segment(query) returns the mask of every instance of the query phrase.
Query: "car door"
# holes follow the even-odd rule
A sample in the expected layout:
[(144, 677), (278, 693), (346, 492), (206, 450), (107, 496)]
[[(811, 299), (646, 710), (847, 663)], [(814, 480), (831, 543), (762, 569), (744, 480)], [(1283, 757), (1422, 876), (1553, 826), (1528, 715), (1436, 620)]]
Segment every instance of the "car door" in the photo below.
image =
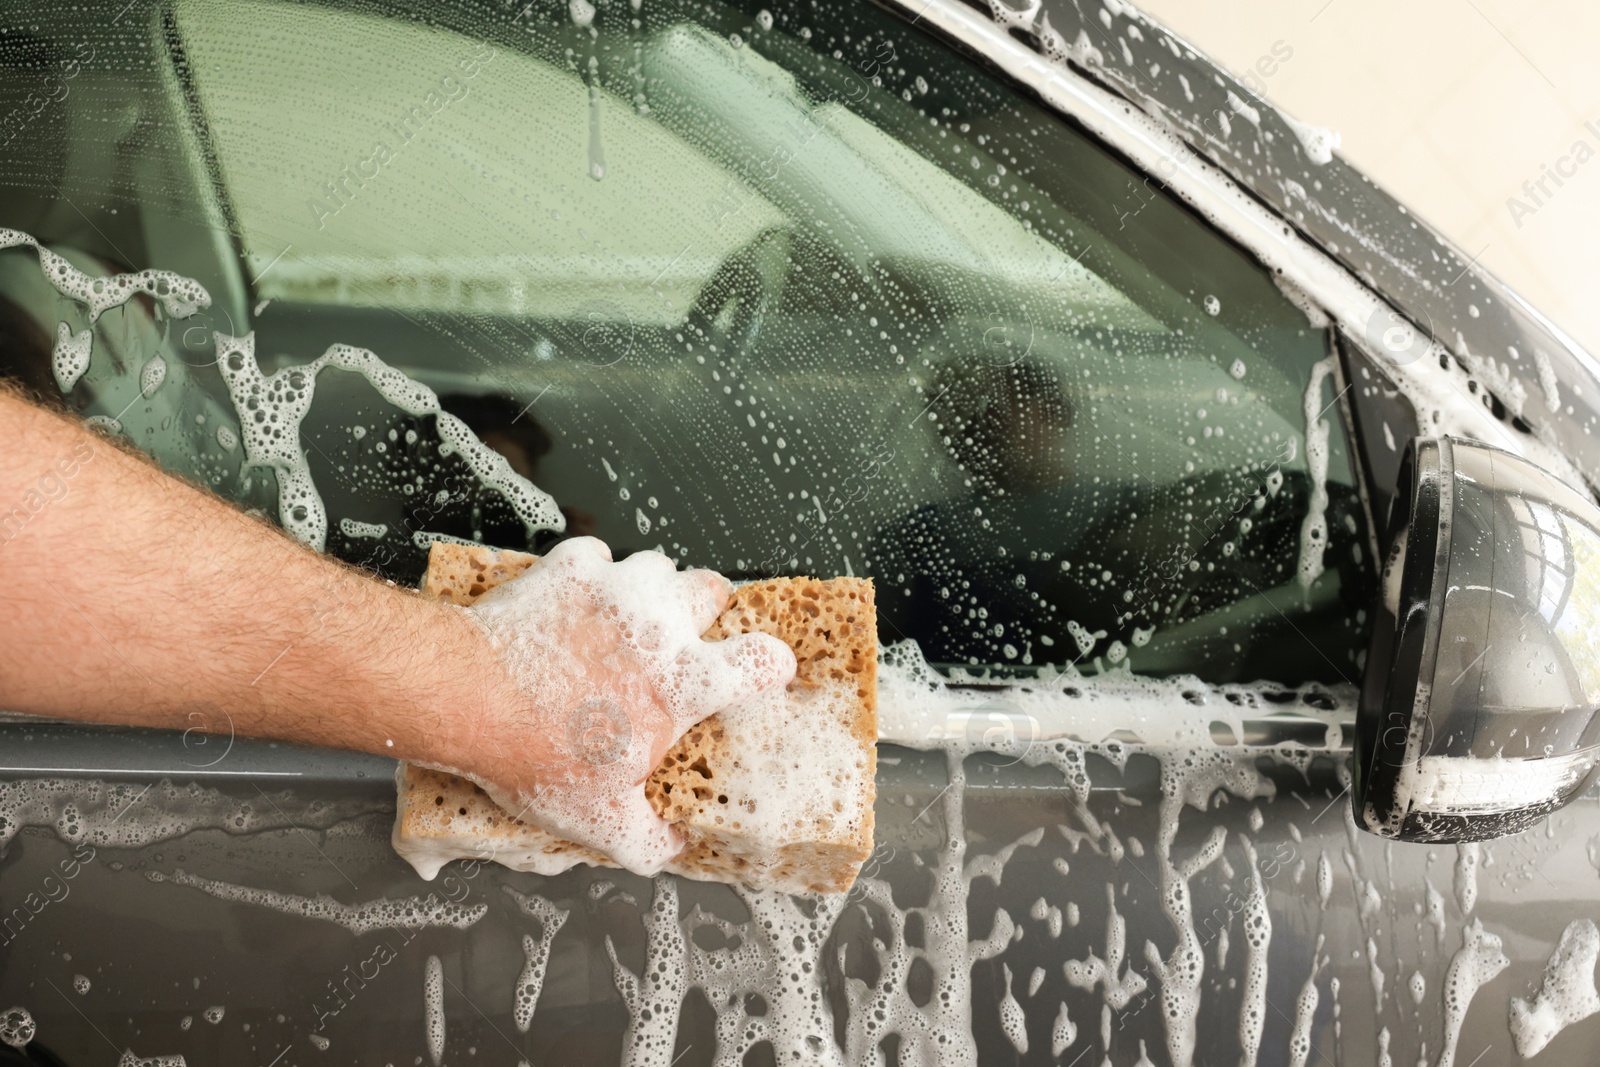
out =
[[(817, 901), (591, 869), (543, 879), (473, 860), (424, 884), (390, 850), (391, 766), (233, 739), (222, 709), (196, 709), (195, 730), (176, 737), (8, 722), (0, 998), (30, 1012), (41, 1048), (69, 1062), (121, 1053), (294, 1063), (318, 1057), (648, 1063), (1358, 1062), (1457, 1047), (1463, 984), (1493, 961), (1488, 932), (1468, 926), (1464, 971), (1445, 960), (1475, 906), (1481, 850), (1393, 849), (1356, 833), (1348, 814), (1346, 756), (1378, 558), (1364, 401), (1383, 388), (1305, 297), (1094, 138), (915, 24), (876, 8), (699, 5), (439, 6), (418, 17), (384, 7), (183, 1), (141, 11), (32, 123), (10, 166), (24, 194), (4, 219), (93, 273), (171, 262), (206, 285), (212, 305), (180, 320), (132, 304), (96, 322), (39, 283), (31, 252), (4, 252), (9, 367), (40, 380), (57, 324), (96, 331), (96, 357), (65, 399), (180, 471), (276, 518), (301, 539), (397, 581), (415, 582), (430, 541), (449, 536), (538, 549), (566, 531), (746, 577), (869, 574), (878, 585), (883, 666), (877, 849), (851, 894)], [(562, 522), (540, 520), (442, 440), (436, 420), (392, 405), (378, 378), (312, 364), (334, 342), (359, 346), (412, 379), (561, 505)], [(274, 451), (250, 432), (243, 374), (307, 376), (317, 393), (292, 423), (296, 448)], [(44, 62), (79, 54), (66, 20), (34, 30)]]

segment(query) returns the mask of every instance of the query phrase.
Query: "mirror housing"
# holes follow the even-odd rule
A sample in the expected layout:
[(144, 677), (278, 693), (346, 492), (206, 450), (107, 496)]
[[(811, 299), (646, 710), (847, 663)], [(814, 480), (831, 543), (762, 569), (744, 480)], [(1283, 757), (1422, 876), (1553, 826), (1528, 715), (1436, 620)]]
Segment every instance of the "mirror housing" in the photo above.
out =
[(1407, 449), (1391, 511), (1381, 587), (1357, 718), (1352, 796), (1356, 825), (1384, 837), (1427, 842), (1475, 841), (1519, 832), (1587, 790), (1600, 768), (1600, 508), (1551, 473), (1504, 451), (1461, 439), (1419, 437)]

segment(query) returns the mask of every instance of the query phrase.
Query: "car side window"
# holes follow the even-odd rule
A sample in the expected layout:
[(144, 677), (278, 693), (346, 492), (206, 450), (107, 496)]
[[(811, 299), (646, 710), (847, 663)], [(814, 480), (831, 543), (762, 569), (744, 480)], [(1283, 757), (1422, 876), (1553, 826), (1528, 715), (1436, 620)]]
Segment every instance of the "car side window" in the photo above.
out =
[[(1354, 680), (1373, 576), (1370, 543), (1329, 332), (1260, 267), (1166, 193), (1072, 126), (922, 32), (866, 4), (816, 17), (807, 5), (661, 2), (465, 7), (432, 24), (353, 4), (315, 5), (177, 0), (168, 37), (192, 136), (167, 148), (202, 159), (247, 266), (253, 353), (264, 373), (310, 363), (333, 341), (361, 346), (438, 394), (442, 405), (561, 505), (566, 533), (597, 533), (621, 553), (650, 548), (742, 578), (785, 573), (870, 574), (877, 580), (884, 643), (914, 638), (929, 661), (946, 668), (1122, 670), (1223, 680)], [(357, 375), (327, 369), (299, 431), (310, 477), (328, 510), (327, 548), (403, 581), (416, 579), (429, 540), (445, 535), (538, 549), (552, 540), (464, 467), (430, 417), (398, 411)], [(154, 411), (138, 443), (206, 473), (215, 488), (272, 512), (280, 471), (251, 462), (228, 426), (197, 434), (179, 411), (163, 429), (158, 405), (205, 402), (239, 420), (251, 417), (202, 358), (180, 366), (193, 388), (135, 400)], [(77, 387), (85, 414), (126, 401), (104, 366)]]

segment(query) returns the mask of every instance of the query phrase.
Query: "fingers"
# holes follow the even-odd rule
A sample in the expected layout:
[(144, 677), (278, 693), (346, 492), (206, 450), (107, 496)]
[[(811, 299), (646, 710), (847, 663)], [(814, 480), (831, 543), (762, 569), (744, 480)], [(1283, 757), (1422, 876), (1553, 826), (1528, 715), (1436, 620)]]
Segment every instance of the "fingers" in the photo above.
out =
[(598, 538), (590, 536), (571, 538), (557, 543), (542, 558), (541, 562), (548, 564), (591, 562), (595, 560), (610, 562), (613, 557), (609, 546)]
[(793, 679), (796, 667), (793, 652), (783, 641), (766, 634), (748, 633), (713, 642), (699, 641), (684, 650), (662, 673), (657, 688), (662, 701), (682, 730), (714, 713), (742, 703), (786, 685)]
[(728, 580), (713, 571), (696, 569), (679, 572), (671, 558), (659, 552), (647, 551), (632, 554), (615, 566), (626, 578), (617, 591), (622, 595), (635, 594), (644, 600), (638, 605), (646, 615), (657, 620), (665, 631), (675, 630), (686, 623), (696, 638), (710, 627), (726, 606), (732, 587)]
[(685, 839), (679, 830), (659, 817), (644, 796), (642, 788), (636, 787), (612, 800), (611, 805), (617, 819), (618, 834), (602, 834), (596, 839), (586, 841), (575, 835), (573, 839), (603, 852), (624, 868), (639, 875), (654, 876), (685, 849)]
[(720, 574), (710, 570), (692, 569), (683, 573), (682, 578), (688, 590), (689, 607), (696, 634), (702, 634), (714, 624), (717, 618), (726, 607), (732, 591), (732, 583)]

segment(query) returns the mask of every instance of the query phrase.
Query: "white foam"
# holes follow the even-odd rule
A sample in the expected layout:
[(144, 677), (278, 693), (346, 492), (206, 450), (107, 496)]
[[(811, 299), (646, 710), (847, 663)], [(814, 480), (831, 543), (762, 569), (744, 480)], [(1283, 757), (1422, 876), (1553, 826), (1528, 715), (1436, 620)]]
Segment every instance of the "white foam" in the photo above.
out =
[(1189, 805), (1206, 812), (1211, 796), (1220, 789), (1244, 798), (1271, 795), (1273, 785), (1259, 774), (1253, 762), (1219, 750), (1163, 760), (1161, 782), (1160, 832), (1156, 843), (1164, 908), (1177, 936), (1177, 943), (1165, 958), (1154, 943), (1146, 940), (1145, 955), (1160, 983), (1163, 1014), (1167, 1025), (1166, 1042), (1172, 1067), (1190, 1067), (1193, 1061), (1196, 1019), (1199, 1011), (1206, 957), (1193, 920), (1189, 883), (1193, 876), (1220, 857), (1227, 831), (1223, 825), (1214, 826), (1207, 839), (1194, 854), (1181, 861), (1173, 861), (1172, 849), (1183, 807)]
[(25, 826), (46, 826), (68, 845), (87, 844), (97, 847), (136, 848), (201, 830), (219, 830), (236, 835), (288, 828), (320, 830), (352, 818), (392, 810), (387, 800), (357, 799), (289, 805), (275, 801), (263, 804), (261, 797), (240, 799), (194, 783), (176, 785), (166, 778), (154, 783), (108, 782), (92, 779), (39, 778), (0, 781), (0, 850)]
[(175, 318), (185, 318), (210, 305), (210, 296), (199, 283), (170, 271), (148, 270), (98, 278), (87, 275), (27, 234), (17, 230), (0, 227), (0, 249), (29, 245), (37, 251), (44, 276), (62, 295), (86, 306), (91, 324), (105, 311), (123, 304), (134, 296), (142, 293), (156, 299), (168, 314)]
[(1436, 1067), (1453, 1067), (1456, 1048), (1467, 1009), (1479, 989), (1510, 965), (1502, 950), (1502, 943), (1499, 937), (1484, 931), (1481, 921), (1475, 919), (1463, 932), (1463, 946), (1453, 957), (1446, 973), (1442, 992), (1444, 1013), (1444, 1041)]
[(441, 958), (436, 955), (429, 955), (426, 961), (423, 987), (424, 1005), (424, 1023), (428, 1052), (434, 1067), (441, 1067), (446, 1037), (446, 1018), (443, 1001), (444, 981)]
[(382, 539), (387, 536), (389, 526), (384, 523), (369, 523), (356, 520), (347, 517), (340, 520), (340, 530), (346, 537), (357, 538)]
[(146, 362), (140, 373), (140, 391), (143, 396), (148, 398), (158, 391), (166, 379), (167, 371), (167, 365), (163, 357), (157, 354)]
[(125, 1049), (118, 1061), (118, 1067), (187, 1067), (183, 1055), (160, 1055), (148, 1057), (139, 1057), (130, 1049)]
[[(966, 780), (961, 753), (951, 752), (947, 757), (949, 784), (940, 799), (945, 843), (933, 868), (932, 896), (926, 907), (898, 908), (888, 883), (874, 879), (858, 880), (867, 898), (884, 909), (888, 928), (878, 953), (881, 976), (875, 986), (848, 976), (845, 990), (852, 1023), (847, 1029), (846, 1063), (872, 1063), (880, 1042), (889, 1032), (899, 1035), (902, 1062), (976, 1062), (977, 1051), (971, 1030), (971, 968), (977, 961), (994, 957), (1011, 942), (1016, 929), (1005, 909), (997, 909), (989, 936), (972, 941), (966, 900), (971, 879), (983, 876), (999, 883), (1005, 864), (1018, 847), (1037, 843), (1043, 835), (1029, 834), (992, 854), (967, 861), (963, 804)], [(921, 1006), (912, 998), (906, 984), (914, 963), (932, 982), (932, 994)], [(916, 920), (924, 933), (920, 947), (906, 940), (906, 923)]]
[(1366, 943), (1366, 949), (1369, 972), (1375, 998), (1375, 1010), (1381, 1012), (1385, 994), (1386, 980), (1387, 976), (1382, 967), (1381, 959), (1375, 938), (1368, 936)]
[(87, 328), (74, 334), (69, 324), (63, 321), (58, 324), (57, 340), (52, 352), (52, 368), (55, 379), (62, 392), (69, 392), (89, 368), (92, 350), (92, 331)]
[(519, 1031), (528, 1032), (541, 991), (553, 941), (569, 915), (569, 911), (559, 907), (538, 894), (522, 894), (504, 885), (503, 890), (514, 899), (523, 913), (540, 921), (540, 933), (537, 940), (529, 934), (522, 937), (525, 963), (514, 988), (513, 1018)]
[(413, 416), (433, 415), (441, 441), (440, 454), (459, 454), (483, 484), (499, 492), (516, 513), (530, 536), (541, 530), (564, 530), (564, 519), (552, 498), (513, 470), (505, 458), (481, 442), (459, 418), (441, 409), (435, 392), (387, 364), (372, 351), (344, 344), (333, 344), (311, 363), (283, 368), (269, 376), (262, 373), (256, 358), (254, 332), (238, 337), (214, 333), (218, 365), (241, 424), (247, 466), (271, 468), (278, 480), (280, 522), (295, 538), (320, 551), (326, 546), (327, 515), (301, 447), (300, 427), (313, 401), (317, 376), (329, 366), (360, 374), (392, 405)]
[[(1236, 736), (1245, 736), (1244, 720), (1248, 714), (1281, 714), (1286, 705), (1265, 698), (1287, 691), (1270, 683), (1214, 686), (1189, 676), (1155, 679), (1121, 671), (1085, 677), (1071, 669), (1044, 668), (1028, 679), (994, 678), (955, 669), (944, 676), (930, 668), (914, 641), (902, 641), (880, 650), (878, 680), (879, 739), (883, 741), (920, 749), (943, 748), (953, 743), (964, 743), (967, 751), (982, 749), (1049, 762), (1047, 742), (1061, 739), (1101, 746), (1096, 751), (1117, 763), (1131, 746), (1102, 744), (1132, 735), (1137, 744), (1166, 749), (1212, 748), (1209, 723), (1214, 720), (1228, 724)], [(1291, 690), (1298, 699), (1290, 706), (1296, 715), (1321, 722), (1325, 728), (1324, 748), (1337, 749), (1342, 745), (1341, 723), (1355, 718), (1356, 691), (1350, 686), (1326, 687), (1313, 685)], [(989, 712), (998, 702), (1015, 725), (1009, 730), (992, 730), (983, 738), (968, 737), (974, 712)], [(1205, 708), (1204, 715), (1175, 715), (1172, 708), (1188, 706), (1197, 699)], [(960, 686), (983, 685), (983, 699)]]
[[(897, 904), (888, 882), (864, 876), (850, 897), (797, 898), (739, 890), (751, 918), (740, 924), (695, 911), (680, 917), (676, 880), (659, 877), (645, 927), (644, 966), (636, 973), (607, 941), (617, 988), (629, 1013), (623, 1062), (666, 1067), (679, 1049), (678, 1018), (689, 991), (699, 990), (716, 1015), (717, 1063), (737, 1064), (760, 1042), (772, 1042), (777, 1062), (872, 1064), (889, 1034), (897, 1037), (903, 1062), (977, 1063), (972, 1030), (972, 966), (999, 954), (1021, 934), (1003, 909), (997, 909), (986, 936), (972, 937), (968, 902), (973, 879), (1000, 881), (1015, 851), (1041, 843), (1041, 828), (988, 855), (968, 856), (964, 822), (965, 755), (974, 746), (950, 741), (945, 750), (950, 783), (929, 815), (941, 821), (940, 853), (925, 865), (933, 882), (924, 906)], [(1218, 827), (1197, 853), (1178, 862), (1171, 853), (1178, 818), (1187, 806), (1205, 811), (1217, 789), (1246, 798), (1267, 796), (1271, 788), (1250, 759), (1214, 749), (1151, 750), (1163, 763), (1161, 830), (1154, 852), (1163, 865), (1161, 889), (1180, 943), (1168, 959), (1157, 959), (1171, 1063), (1190, 1062), (1204, 974), (1188, 900), (1190, 879), (1220, 856), (1224, 838)], [(1257, 1059), (1266, 1008), (1267, 958), (1272, 928), (1259, 861), (1249, 841), (1242, 842), (1251, 866), (1243, 913), (1246, 954), (1240, 1033), (1246, 1067)], [(1102, 990), (1103, 1023), (1109, 1028), (1113, 1004), (1126, 1007), (1146, 987), (1144, 978), (1125, 965), (1127, 927), (1109, 885), (1105, 959), (1092, 954), (1064, 965), (1071, 985)], [(873, 914), (874, 938), (867, 944), (853, 938), (839, 949), (848, 1011), (844, 1050), (838, 1050), (821, 976), (830, 969), (820, 953), (848, 899)], [(1028, 1001), (1021, 1000), (1020, 975), (1002, 967), (1006, 992), (995, 1002), (1008, 1043), (1028, 1042), (1026, 1008), (1044, 984), (1037, 974), (1028, 978)], [(1063, 837), (1110, 855), (1111, 828), (1087, 816), (1086, 831), (1063, 827)], [(1051, 1029), (1051, 1045), (1057, 1058), (1079, 1035), (1063, 1003)], [(1297, 1034), (1309, 1038), (1321, 959), (1302, 991)], [(1028, 908), (1031, 922), (1048, 921), (1053, 906), (1038, 900)], [(855, 953), (864, 949), (871, 955), (864, 968), (877, 977), (870, 983), (854, 976), (862, 967)], [(916, 969), (924, 989), (914, 1001), (907, 981)], [(765, 1004), (760, 1015), (747, 1013), (753, 993)], [(1093, 746), (1062, 742), (1081, 756)], [(709, 928), (721, 936), (701, 939), (696, 933)], [(914, 925), (921, 938), (905, 936)]]
[(324, 894), (311, 897), (238, 885), (191, 875), (178, 868), (170, 876), (158, 871), (147, 872), (146, 877), (156, 883), (168, 882), (197, 889), (220, 899), (259, 906), (286, 914), (330, 921), (358, 935), (382, 929), (419, 929), (435, 927), (466, 929), (482, 919), (487, 912), (487, 905), (480, 903), (468, 905), (439, 900), (436, 896), (380, 899), (357, 904), (346, 904)]
[[(83, 272), (24, 232), (0, 227), (0, 250), (22, 246), (33, 247), (39, 256), (41, 272), (60, 294), (88, 308), (91, 326), (105, 310), (122, 305), (139, 293), (151, 296), (174, 318), (185, 318), (210, 304), (209, 294), (197, 282), (169, 271), (149, 270), (96, 278)], [(68, 393), (89, 368), (92, 351), (92, 332), (88, 328), (74, 334), (67, 322), (59, 322), (51, 366), (59, 388)], [(162, 362), (153, 371), (147, 363), (142, 389), (146, 397), (155, 391), (164, 376), (165, 366)]]
[(687, 990), (686, 937), (678, 919), (677, 881), (671, 876), (656, 878), (650, 911), (643, 916), (645, 939), (645, 965), (637, 975), (619, 960), (610, 935), (606, 937), (606, 949), (612, 963), (614, 983), (629, 1015), (620, 1062), (636, 1067), (670, 1067), (682, 1002)]
[(14, 1006), (0, 1013), (0, 1041), (13, 1048), (22, 1049), (36, 1036), (37, 1026), (28, 1010), (19, 1006)]
[(92, 985), (90, 980), (87, 976), (80, 974), (75, 974), (72, 980), (74, 989), (79, 995), (86, 995), (90, 990)]
[(1303, 589), (1308, 590), (1324, 570), (1324, 556), (1328, 541), (1326, 511), (1329, 501), (1327, 486), (1329, 452), (1330, 422), (1323, 416), (1327, 409), (1322, 402), (1323, 382), (1336, 371), (1336, 357), (1329, 356), (1315, 364), (1303, 400), (1305, 424), (1305, 453), (1311, 496), (1301, 528), (1298, 579)]
[(1265, 1017), (1268, 969), (1268, 954), (1272, 931), (1271, 915), (1267, 905), (1257, 854), (1252, 843), (1246, 840), (1243, 844), (1250, 867), (1250, 880), (1242, 914), (1242, 926), (1246, 942), (1246, 960), (1239, 1028), (1241, 1047), (1241, 1067), (1255, 1067), (1261, 1043)]
[(1278, 114), (1294, 134), (1300, 143), (1308, 161), (1315, 165), (1325, 165), (1332, 160), (1333, 151), (1341, 145), (1341, 136), (1338, 132), (1326, 127), (1317, 126), (1299, 121), (1280, 110)]
[(1433, 886), (1430, 881), (1425, 879), (1426, 918), (1434, 930), (1435, 938), (1435, 949), (1442, 949), (1446, 928), (1443, 897)]
[(1600, 932), (1593, 921), (1580, 918), (1567, 926), (1548, 961), (1538, 990), (1531, 1002), (1519, 997), (1512, 998), (1510, 1005), (1510, 1027), (1519, 1054), (1524, 1058), (1534, 1057), (1563, 1029), (1600, 1011), (1600, 998), (1595, 985), (1595, 965), (1600, 953)]
[(1005, 992), (999, 1004), (999, 1015), (1002, 1031), (1018, 1054), (1026, 1054), (1029, 1048), (1026, 1027), (1026, 1017), (1012, 990), (1012, 974), (1008, 965), (1002, 964)]
[(1035, 967), (1031, 973), (1029, 978), (1027, 992), (1028, 997), (1032, 998), (1036, 996), (1046, 977), (1047, 973), (1043, 967)]
[[(1319, 1000), (1317, 978), (1323, 964), (1322, 958), (1315, 958), (1311, 972), (1297, 997), (1295, 1016), (1289, 1044), (1289, 1067), (1304, 1067), (1312, 1049), (1311, 1030)], [(1314, 956), (1319, 957), (1323, 944), (1323, 938), (1319, 934)]]
[(1471, 914), (1474, 909), (1477, 896), (1477, 873), (1482, 857), (1481, 845), (1477, 842), (1463, 842), (1456, 845), (1457, 857), (1454, 872), (1454, 886), (1456, 898), (1464, 917)]
[(1119, 1011), (1145, 990), (1147, 983), (1143, 975), (1130, 967), (1124, 968), (1123, 964), (1126, 948), (1126, 920), (1116, 909), (1114, 887), (1108, 884), (1106, 888), (1107, 898), (1106, 956), (1103, 960), (1091, 952), (1084, 960), (1067, 960), (1063, 966), (1066, 980), (1075, 987), (1092, 992), (1097, 984), (1102, 986), (1104, 1003)]
[(1062, 1001), (1052, 1027), (1052, 1057), (1059, 1059), (1064, 1051), (1075, 1042), (1077, 1035), (1077, 1028), (1069, 1016), (1066, 1002)]

